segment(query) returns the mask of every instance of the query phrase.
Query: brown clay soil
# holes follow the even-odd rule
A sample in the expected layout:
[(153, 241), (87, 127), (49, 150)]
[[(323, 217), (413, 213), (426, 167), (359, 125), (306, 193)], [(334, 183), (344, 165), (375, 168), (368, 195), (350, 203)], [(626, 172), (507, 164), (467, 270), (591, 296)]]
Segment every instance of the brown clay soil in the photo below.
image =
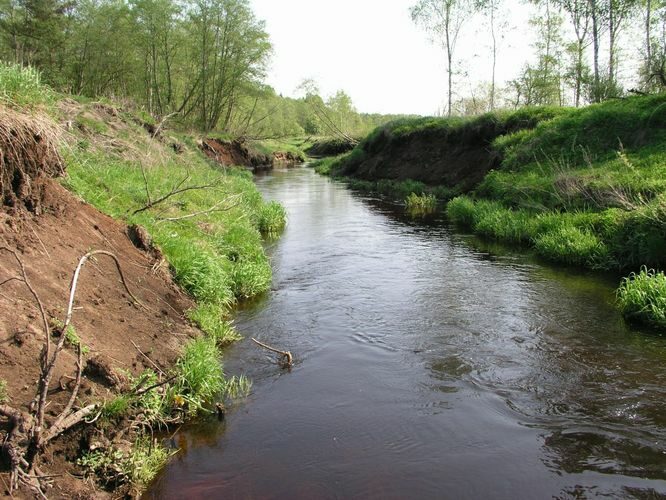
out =
[[(16, 250), (25, 265), (27, 274), (51, 318), (64, 320), (72, 274), (81, 256), (92, 250), (108, 250), (119, 258), (130, 289), (147, 309), (134, 305), (122, 287), (112, 260), (102, 256), (84, 266), (77, 290), (76, 308), (72, 322), (83, 344), (91, 350), (87, 357), (97, 360), (89, 367), (85, 380), (81, 405), (114, 397), (114, 381), (109, 379), (108, 373), (120, 374), (123, 369), (135, 374), (156, 365), (166, 370), (174, 361), (185, 341), (196, 333), (184, 318), (182, 312), (193, 304), (174, 284), (164, 262), (156, 260), (152, 254), (136, 248), (129, 239), (126, 226), (102, 214), (92, 207), (76, 199), (55, 181), (47, 180), (44, 187), (43, 214), (37, 216), (28, 212), (10, 214), (5, 210), (0, 211), (0, 245)], [(0, 287), (0, 378), (6, 380), (10, 405), (26, 410), (34, 396), (39, 373), (38, 361), (44, 338), (36, 306), (22, 283), (12, 282)], [(80, 437), (75, 433), (57, 439), (46, 453), (45, 472), (61, 475), (48, 495), (53, 498), (66, 498), (89, 493), (93, 485), (79, 480), (70, 475), (80, 473), (72, 463), (80, 454), (79, 443), (71, 441)], [(65, 349), (52, 384), (50, 414), (56, 414), (70, 392), (65, 388), (75, 370), (76, 355), (72, 349)], [(19, 274), (16, 262), (6, 252), (0, 258), (0, 280)], [(111, 368), (95, 369), (95, 363)]]
[(207, 138), (201, 142), (200, 146), (203, 152), (210, 158), (223, 166), (229, 166), (233, 165), (250, 167), (254, 170), (270, 169), (277, 166), (285, 166), (289, 167), (302, 163), (304, 158), (291, 152), (274, 151), (271, 155), (266, 155), (253, 150), (247, 142), (239, 140), (225, 141), (215, 138)]
[[(77, 407), (113, 398), (126, 380), (125, 371), (136, 375), (147, 368), (167, 370), (174, 362), (186, 341), (198, 333), (184, 318), (184, 311), (194, 305), (173, 282), (167, 265), (156, 250), (139, 250), (130, 240), (127, 227), (76, 198), (51, 177), (59, 169), (39, 168), (30, 171), (28, 162), (19, 169), (25, 177), (12, 193), (6, 192), (0, 207), (0, 246), (16, 252), (25, 266), (27, 276), (45, 307), (48, 317), (55, 322), (64, 320), (73, 272), (81, 257), (92, 250), (105, 250), (114, 254), (119, 260), (129, 288), (144, 307), (135, 304), (123, 288), (113, 260), (102, 255), (89, 260), (83, 268), (78, 284), (72, 323), (83, 345), (89, 349), (86, 368)], [(39, 376), (39, 360), (44, 341), (39, 310), (23, 282), (11, 281), (0, 285), (0, 378), (7, 382), (7, 404), (26, 413), (34, 397)], [(45, 492), (50, 498), (82, 498), (106, 496), (91, 481), (83, 480), (75, 462), (90, 441), (93, 426), (79, 425), (48, 444), (40, 464), (43, 473), (53, 475), (54, 485)], [(47, 424), (61, 411), (69, 396), (75, 371), (76, 355), (70, 346), (61, 353), (50, 388)], [(0, 252), (0, 283), (11, 277), (20, 275), (20, 268), (12, 254), (4, 250)], [(9, 495), (7, 469), (0, 469), (0, 492)], [(3, 174), (18, 169), (10, 161), (0, 162)], [(33, 498), (30, 490), (17, 490), (11, 495), (16, 498)], [(38, 161), (42, 153), (38, 148), (32, 150)], [(121, 440), (123, 429), (116, 429), (115, 437)]]

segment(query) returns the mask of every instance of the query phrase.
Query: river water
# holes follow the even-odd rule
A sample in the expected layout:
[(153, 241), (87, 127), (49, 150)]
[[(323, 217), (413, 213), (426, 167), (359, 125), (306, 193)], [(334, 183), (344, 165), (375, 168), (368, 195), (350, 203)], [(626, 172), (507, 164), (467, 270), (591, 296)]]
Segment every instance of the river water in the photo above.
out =
[(666, 498), (666, 339), (627, 327), (613, 306), (616, 277), (550, 267), (504, 248), (487, 249), (472, 236), (461, 234), (439, 219), (427, 222), (406, 218), (400, 209), (360, 195), (303, 167), (256, 178), (264, 197), (281, 201), (288, 210), (289, 224), (281, 238), (268, 245), (274, 271), (273, 292), (240, 311), (236, 324), (242, 334), (295, 353), (295, 365), (291, 372), (281, 371), (266, 353), (247, 340), (227, 350), (224, 370), (229, 374), (245, 373), (255, 381), (251, 395), (231, 407), (225, 422), (211, 421), (178, 432), (172, 441), (182, 450), (150, 488), (147, 498), (454, 498)]

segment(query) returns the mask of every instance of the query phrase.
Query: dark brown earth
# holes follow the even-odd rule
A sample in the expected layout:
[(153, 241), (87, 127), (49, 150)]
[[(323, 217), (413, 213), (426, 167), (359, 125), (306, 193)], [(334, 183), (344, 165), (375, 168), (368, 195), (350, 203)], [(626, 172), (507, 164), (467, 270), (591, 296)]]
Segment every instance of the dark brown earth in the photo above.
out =
[(458, 131), (424, 130), (404, 136), (394, 136), (389, 129), (383, 129), (372, 142), (366, 142), (361, 145), (364, 154), (354, 155), (344, 163), (338, 174), (373, 181), (382, 179), (401, 180), (411, 179), (434, 185), (456, 186), (463, 190), (473, 188), (490, 170), (499, 166), (501, 159), (500, 153), (492, 147), (493, 140), (508, 131), (494, 123), (484, 123), (474, 128), (464, 128)]
[[(50, 177), (58, 172), (59, 158), (46, 158), (38, 140), (31, 146), (27, 146), (28, 158), (21, 164), (19, 156), (0, 164), (3, 181), (3, 202), (0, 206), (0, 246), (16, 252), (25, 266), (27, 276), (44, 305), (49, 319), (55, 322), (64, 320), (72, 274), (80, 258), (91, 250), (106, 250), (118, 257), (130, 290), (145, 307), (138, 307), (123, 289), (112, 259), (102, 256), (92, 259), (84, 266), (79, 280), (72, 323), (83, 345), (89, 349), (88, 360), (77, 407), (112, 398), (125, 381), (124, 371), (135, 375), (147, 368), (159, 367), (165, 370), (172, 365), (187, 340), (198, 333), (184, 318), (183, 312), (194, 305), (173, 282), (167, 266), (157, 251), (138, 249), (129, 238), (127, 227), (76, 198)], [(34, 396), (39, 375), (39, 356), (45, 339), (40, 316), (34, 300), (23, 283), (13, 280), (0, 286), (0, 378), (7, 383), (7, 404), (26, 413)], [(41, 460), (42, 473), (54, 475), (54, 486), (45, 491), (50, 498), (79, 498), (102, 495), (92, 482), (83, 480), (75, 462), (90, 441), (86, 435), (92, 427), (81, 424), (49, 444)], [(70, 393), (76, 358), (73, 348), (65, 348), (60, 358), (50, 387), (47, 423), (61, 411)], [(20, 273), (18, 262), (4, 249), (0, 254), (0, 283)], [(16, 170), (24, 172), (31, 189), (23, 189), (27, 182), (5, 184)], [(9, 480), (7, 472), (0, 472), (0, 491), (7, 495)], [(32, 498), (31, 491), (13, 491), (13, 497)], [(29, 172), (28, 165), (39, 165)], [(38, 192), (38, 204), (33, 203)]]

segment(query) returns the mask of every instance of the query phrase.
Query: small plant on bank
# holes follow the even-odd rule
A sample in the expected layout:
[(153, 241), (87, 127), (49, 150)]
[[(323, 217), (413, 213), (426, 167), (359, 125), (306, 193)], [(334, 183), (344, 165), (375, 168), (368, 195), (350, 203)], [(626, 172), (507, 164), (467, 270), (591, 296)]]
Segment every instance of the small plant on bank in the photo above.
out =
[(222, 317), (222, 310), (219, 305), (211, 303), (202, 303), (187, 312), (187, 317), (192, 321), (210, 337), (213, 338), (218, 346), (223, 346), (241, 339), (241, 337), (231, 324)]
[(261, 206), (259, 213), (259, 230), (265, 234), (278, 233), (285, 227), (287, 215), (286, 211), (282, 205), (275, 201), (271, 201)]
[(407, 210), (411, 213), (419, 213), (423, 214), (432, 213), (437, 207), (437, 200), (434, 194), (417, 194), (412, 191), (405, 200)]
[(658, 272), (653, 269), (647, 269), (644, 265), (638, 274), (632, 273), (623, 280), (617, 292), (617, 300), (622, 314), (629, 320), (636, 321), (666, 330), (666, 277), (663, 271)]
[(78, 460), (78, 464), (84, 468), (87, 472), (96, 474), (107, 487), (117, 487), (124, 484), (129, 484), (137, 493), (143, 491), (156, 475), (166, 464), (175, 451), (170, 451), (158, 443), (147, 438), (141, 438), (135, 442), (130, 451), (126, 452), (114, 447), (103, 450), (97, 450), (88, 453)]
[(178, 375), (174, 386), (176, 393), (182, 397), (187, 405), (188, 413), (195, 414), (203, 410), (206, 403), (210, 403), (224, 390), (224, 376), (221, 368), (220, 355), (215, 339), (210, 337), (200, 337), (188, 343), (182, 356), (178, 361), (176, 367)]

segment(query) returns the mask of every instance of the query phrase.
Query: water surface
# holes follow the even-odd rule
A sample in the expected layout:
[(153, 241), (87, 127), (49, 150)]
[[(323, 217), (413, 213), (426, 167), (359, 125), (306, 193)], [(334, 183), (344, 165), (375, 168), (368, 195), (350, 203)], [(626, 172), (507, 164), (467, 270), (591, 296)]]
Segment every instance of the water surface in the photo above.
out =
[(471, 236), (459, 234), (443, 221), (414, 221), (400, 215), (400, 209), (350, 192), (346, 187), (302, 168), (275, 172), (256, 180), (265, 197), (281, 201), (289, 212), (289, 225), (281, 238), (268, 246), (274, 269), (273, 292), (241, 311), (236, 322), (242, 334), (294, 352), (296, 364), (291, 372), (282, 372), (265, 352), (246, 340), (231, 348), (225, 356), (225, 370), (231, 374), (245, 373), (255, 381), (251, 396), (233, 406), (224, 423), (212, 421), (178, 433), (173, 439), (182, 450), (156, 481), (147, 496), (158, 498), (592, 498), (653, 498), (666, 495), (666, 340), (627, 327), (613, 306), (615, 278), (546, 266), (518, 253), (495, 247), (491, 252)]

